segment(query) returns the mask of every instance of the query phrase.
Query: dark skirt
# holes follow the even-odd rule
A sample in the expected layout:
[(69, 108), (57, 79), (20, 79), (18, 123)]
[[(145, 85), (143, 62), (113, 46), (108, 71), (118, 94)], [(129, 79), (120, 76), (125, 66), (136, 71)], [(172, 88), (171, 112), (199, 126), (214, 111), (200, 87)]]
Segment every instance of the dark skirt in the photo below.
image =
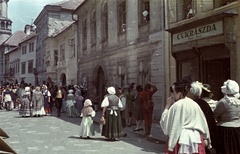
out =
[(240, 127), (227, 127), (217, 126), (218, 138), (217, 148), (216, 149), (218, 154), (236, 154), (240, 153)]
[(111, 116), (110, 111), (111, 110), (106, 110), (105, 115), (106, 124), (104, 126), (103, 124), (102, 132), (102, 136), (104, 136), (109, 139), (114, 139), (119, 138), (123, 136), (122, 131), (122, 122), (121, 115), (119, 110), (117, 110), (117, 116), (115, 116), (114, 112)]

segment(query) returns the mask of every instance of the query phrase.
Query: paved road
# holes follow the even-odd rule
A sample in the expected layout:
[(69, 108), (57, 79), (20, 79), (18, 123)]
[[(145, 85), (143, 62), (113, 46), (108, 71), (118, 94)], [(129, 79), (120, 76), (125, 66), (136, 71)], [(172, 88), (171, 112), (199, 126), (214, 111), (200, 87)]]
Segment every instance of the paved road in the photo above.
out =
[(127, 131), (128, 137), (122, 138), (118, 141), (112, 142), (105, 140), (100, 134), (99, 124), (95, 123), (96, 135), (91, 139), (80, 139), (78, 135), (79, 127), (80, 121), (81, 123), (81, 118), (69, 118), (62, 114), (62, 117), (59, 118), (54, 115), (37, 118), (35, 117), (23, 118), (19, 116), (17, 111), (6, 111), (0, 110), (0, 120), (1, 118), (0, 127), (11, 137), (3, 140), (7, 143), (19, 154), (74, 154), (78, 153), (85, 154), (93, 153), (106, 154), (143, 154), (148, 153), (155, 154), (159, 154), (163, 153), (164, 149), (164, 145), (156, 143), (155, 141), (147, 140), (136, 134)]

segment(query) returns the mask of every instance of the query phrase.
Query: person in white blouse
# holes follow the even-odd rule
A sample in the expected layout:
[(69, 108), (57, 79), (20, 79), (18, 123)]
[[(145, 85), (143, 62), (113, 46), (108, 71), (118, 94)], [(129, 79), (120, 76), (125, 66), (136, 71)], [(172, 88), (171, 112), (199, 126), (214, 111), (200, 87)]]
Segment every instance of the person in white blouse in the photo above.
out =
[(106, 122), (105, 123), (103, 126), (102, 131), (102, 136), (104, 136), (109, 140), (114, 141), (123, 136), (122, 127), (122, 121), (120, 111), (123, 106), (121, 100), (115, 95), (116, 93), (116, 91), (114, 87), (109, 87), (108, 86), (107, 91), (109, 94), (105, 95), (105, 97), (101, 104), (102, 109), (103, 107), (102, 117), (104, 117)]
[(172, 95), (167, 99), (167, 103), (165, 109), (162, 114), (160, 122), (161, 127), (164, 133), (164, 134), (168, 136), (168, 140), (167, 144), (166, 153), (170, 154), (175, 153), (183, 154), (184, 153), (193, 154), (191, 153), (205, 154), (205, 146), (208, 146), (208, 148), (212, 148), (211, 145), (211, 141), (208, 127), (206, 119), (201, 109), (198, 104), (191, 99), (187, 97), (189, 90), (189, 85), (182, 81), (174, 83), (172, 87)]

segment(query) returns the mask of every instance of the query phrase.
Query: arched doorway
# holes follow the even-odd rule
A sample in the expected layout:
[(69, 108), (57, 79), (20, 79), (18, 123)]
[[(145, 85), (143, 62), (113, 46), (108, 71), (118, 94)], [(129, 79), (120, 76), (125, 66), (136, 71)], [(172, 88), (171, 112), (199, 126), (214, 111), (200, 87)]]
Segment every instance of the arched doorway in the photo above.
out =
[(66, 86), (66, 77), (65, 73), (62, 73), (60, 79), (61, 86)]
[(94, 73), (94, 85), (96, 88), (96, 103), (97, 101), (99, 108), (100, 106), (105, 94), (106, 94), (106, 89), (105, 76), (103, 68), (100, 66), (99, 66), (95, 68)]

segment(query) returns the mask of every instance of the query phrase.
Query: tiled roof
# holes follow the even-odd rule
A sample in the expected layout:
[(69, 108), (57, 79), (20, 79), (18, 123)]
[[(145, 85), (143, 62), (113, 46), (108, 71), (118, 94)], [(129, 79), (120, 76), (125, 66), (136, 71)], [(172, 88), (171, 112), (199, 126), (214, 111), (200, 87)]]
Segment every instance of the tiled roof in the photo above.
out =
[(24, 38), (28, 35), (22, 31), (17, 31), (9, 37), (4, 43), (6, 45), (14, 46), (18, 46), (18, 45), (23, 39)]
[(66, 23), (61, 23), (57, 24), (60, 25), (62, 24), (62, 28), (58, 30), (57, 30), (49, 37), (54, 37), (63, 32), (64, 31), (74, 23), (74, 21)]
[(48, 4), (49, 5), (56, 6), (60, 6), (65, 9), (74, 10), (85, 0), (62, 0), (62, 1), (54, 3)]
[(32, 38), (36, 36), (36, 32), (32, 32), (24, 38), (22, 39), (20, 43), (22, 43), (26, 41), (31, 39)]

